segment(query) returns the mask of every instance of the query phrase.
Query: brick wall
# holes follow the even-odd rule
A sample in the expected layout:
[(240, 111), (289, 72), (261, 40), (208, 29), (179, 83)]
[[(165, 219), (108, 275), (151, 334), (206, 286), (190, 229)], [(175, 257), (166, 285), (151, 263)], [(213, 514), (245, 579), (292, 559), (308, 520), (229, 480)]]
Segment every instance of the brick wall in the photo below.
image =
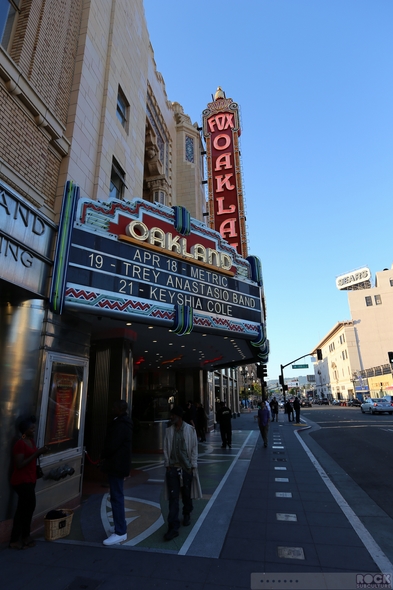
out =
[[(17, 100), (11, 97), (1, 85), (0, 87), (0, 157), (5, 162), (18, 174), (34, 187), (37, 192), (41, 193), (48, 208), (53, 209), (54, 200), (60, 164), (60, 157), (49, 144), (48, 136), (36, 124), (29, 114), (25, 112)], [(10, 183), (8, 178), (4, 177), (5, 182)], [(20, 187), (14, 186), (19, 191)]]
[(64, 125), (66, 122), (80, 26), (82, 6), (82, 0), (25, 0), (22, 4), (9, 56), (16, 62), (48, 107)]

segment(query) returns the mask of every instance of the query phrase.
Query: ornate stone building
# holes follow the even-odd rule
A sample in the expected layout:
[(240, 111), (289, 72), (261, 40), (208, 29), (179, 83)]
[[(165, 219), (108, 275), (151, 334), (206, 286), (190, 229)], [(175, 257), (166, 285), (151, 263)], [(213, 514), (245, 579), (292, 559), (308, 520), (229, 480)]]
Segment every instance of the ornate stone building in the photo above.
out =
[[(225, 389), (235, 412), (238, 404), (235, 366), (257, 358), (265, 341), (262, 282), (252, 263), (238, 256), (215, 231), (207, 229), (202, 136), (198, 124), (192, 121), (180, 104), (168, 100), (162, 75), (157, 70), (147, 29), (142, 0), (9, 0), (0, 5), (0, 346), (2, 367), (0, 373), (1, 471), (7, 473), (10, 467), (10, 452), (18, 421), (27, 414), (37, 415), (37, 443), (51, 446), (43, 461), (44, 472), (51, 473), (64, 468), (67, 472), (60, 481), (50, 477), (37, 483), (37, 520), (49, 509), (61, 505), (76, 506), (80, 500), (85, 463), (85, 449), (97, 459), (112, 399), (122, 397), (132, 404), (141, 435), (135, 444), (146, 449), (159, 448), (169, 404), (193, 399), (213, 410), (216, 394), (211, 372), (225, 369)], [(2, 482), (0, 500), (0, 540), (7, 540), (12, 514), (12, 498), (7, 480)], [(153, 436), (144, 435), (143, 422), (154, 423)], [(133, 252), (134, 263), (128, 262), (125, 252)], [(225, 270), (223, 261), (231, 261), (229, 270)], [(242, 285), (242, 300), (235, 294)], [(138, 228), (130, 238), (130, 226)]]

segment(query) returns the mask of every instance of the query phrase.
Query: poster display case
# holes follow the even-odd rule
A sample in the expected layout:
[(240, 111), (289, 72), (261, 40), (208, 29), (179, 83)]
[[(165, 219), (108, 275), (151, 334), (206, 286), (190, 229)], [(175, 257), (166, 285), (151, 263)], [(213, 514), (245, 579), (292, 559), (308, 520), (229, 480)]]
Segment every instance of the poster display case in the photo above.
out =
[(88, 361), (80, 358), (61, 354), (49, 353), (46, 364), (39, 430), (39, 443), (48, 447), (49, 451), (43, 458), (44, 462), (50, 461), (51, 456), (61, 454), (65, 457), (80, 454), (83, 446), (83, 431), (87, 381)]

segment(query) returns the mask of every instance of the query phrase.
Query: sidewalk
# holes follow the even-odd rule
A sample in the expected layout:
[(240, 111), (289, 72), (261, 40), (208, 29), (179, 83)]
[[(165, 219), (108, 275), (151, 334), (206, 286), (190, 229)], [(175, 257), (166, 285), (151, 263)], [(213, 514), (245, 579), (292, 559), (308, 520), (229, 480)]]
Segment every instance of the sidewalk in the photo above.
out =
[(4, 590), (18, 590), (27, 587), (31, 590), (95, 590), (106, 590), (124, 588), (190, 590), (281, 588), (356, 588), (355, 574), (380, 572), (380, 566), (390, 565), (388, 560), (371, 549), (373, 559), (314, 465), (302, 443), (302, 434), (296, 434), (300, 427), (286, 421), (286, 415), (279, 413), (280, 422), (271, 424), (268, 449), (263, 447), (253, 412), (233, 420), (233, 449), (222, 449), (218, 432), (210, 433), (208, 444), (199, 446), (200, 455), (199, 468), (204, 498), (194, 504), (191, 527), (181, 527), (181, 535), (169, 543), (161, 540), (166, 528), (160, 509), (166, 516), (166, 505), (162, 498), (164, 473), (161, 456), (137, 456), (138, 477), (128, 480), (126, 489), (129, 529), (129, 535), (125, 544), (106, 548), (102, 544), (106, 528), (111, 524), (107, 490), (97, 485), (75, 515), (71, 533), (67, 538), (52, 543), (39, 538), (36, 547), (25, 551), (12, 551), (6, 548), (0, 551), (1, 580)]

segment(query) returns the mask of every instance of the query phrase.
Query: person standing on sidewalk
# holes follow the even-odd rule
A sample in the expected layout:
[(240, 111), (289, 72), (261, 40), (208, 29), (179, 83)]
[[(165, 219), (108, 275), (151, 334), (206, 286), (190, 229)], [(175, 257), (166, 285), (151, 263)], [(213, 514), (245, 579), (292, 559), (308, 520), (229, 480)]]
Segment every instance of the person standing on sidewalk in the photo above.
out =
[(104, 540), (103, 544), (107, 546), (118, 544), (127, 539), (127, 526), (125, 518), (124, 493), (124, 478), (130, 475), (131, 463), (132, 427), (132, 419), (127, 415), (128, 405), (125, 400), (118, 400), (113, 403), (112, 412), (114, 417), (108, 429), (102, 454), (102, 460), (101, 469), (108, 474), (108, 478), (110, 491), (110, 499), (114, 523), (114, 533)]
[(179, 500), (181, 494), (183, 505), (183, 525), (187, 527), (190, 523), (190, 515), (193, 509), (192, 499), (200, 499), (202, 495), (197, 468), (198, 452), (198, 442), (195, 428), (183, 420), (183, 411), (181, 407), (175, 405), (170, 412), (171, 424), (166, 431), (164, 442), (164, 462), (166, 469), (166, 478), (165, 497), (169, 500), (168, 529), (163, 538), (168, 541), (179, 535), (180, 522), (179, 517)]
[(293, 403), (293, 408), (295, 412), (295, 420), (296, 424), (299, 424), (300, 422), (300, 410), (301, 408), (299, 398), (296, 396)]
[(37, 476), (37, 458), (49, 450), (46, 446), (37, 449), (34, 439), (35, 427), (35, 418), (33, 415), (30, 419), (22, 421), (19, 425), (19, 430), (21, 434), (21, 438), (15, 444), (12, 452), (14, 464), (11, 480), (11, 484), (18, 497), (18, 503), (14, 518), (9, 547), (17, 550), (24, 549), (35, 546), (35, 541), (30, 535), (30, 529), (33, 515), (36, 505), (36, 498), (35, 491)]
[(285, 410), (288, 415), (288, 420), (289, 422), (294, 420), (293, 406), (290, 400), (287, 400), (285, 404)]
[(265, 449), (268, 445), (268, 433), (270, 418), (270, 413), (267, 407), (265, 402), (262, 402), (261, 407), (258, 411), (257, 418), (258, 416), (258, 423), (261, 434), (264, 444)]
[(279, 408), (278, 403), (275, 397), (274, 396), (270, 403), (270, 407), (272, 416), (272, 420), (273, 422), (276, 421), (278, 422), (278, 414)]
[(196, 417), (196, 428), (197, 434), (201, 442), (206, 442), (207, 420), (207, 416), (203, 406), (200, 402), (197, 402)]
[(220, 425), (220, 430), (222, 442), (222, 448), (231, 448), (232, 438), (232, 422), (231, 424), (232, 417), (232, 413), (230, 409), (226, 406), (224, 401), (220, 401), (220, 407), (217, 413), (217, 421)]
[(191, 400), (187, 403), (187, 407), (183, 415), (183, 420), (192, 426), (196, 428), (197, 416), (196, 408), (193, 401)]

